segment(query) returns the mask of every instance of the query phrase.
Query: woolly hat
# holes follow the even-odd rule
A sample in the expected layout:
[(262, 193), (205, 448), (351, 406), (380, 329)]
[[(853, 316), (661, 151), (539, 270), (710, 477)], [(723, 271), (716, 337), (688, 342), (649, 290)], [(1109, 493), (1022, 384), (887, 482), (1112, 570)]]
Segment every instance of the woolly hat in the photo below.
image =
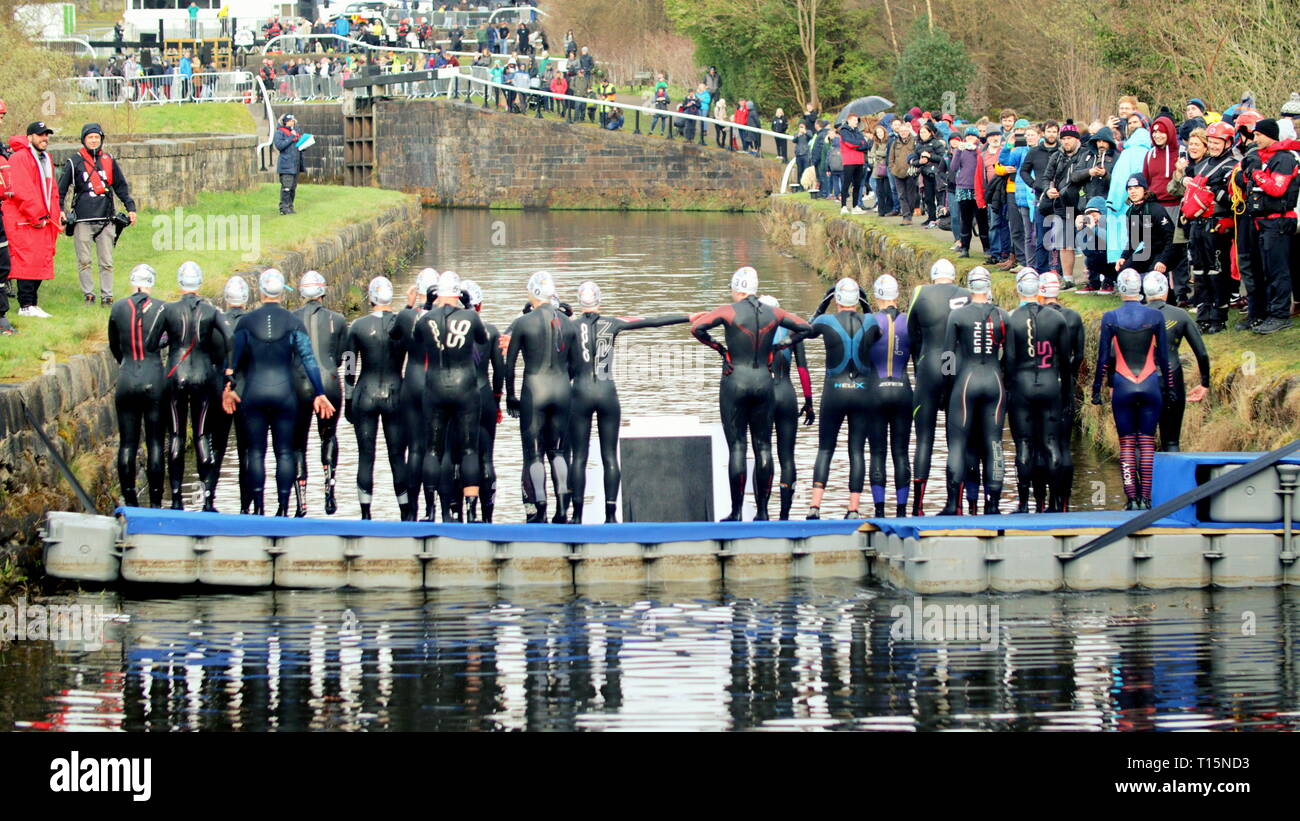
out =
[(1087, 202), (1085, 206), (1084, 213), (1087, 213), (1095, 211), (1100, 213), (1105, 211), (1106, 207), (1106, 203), (1105, 198), (1098, 196), (1092, 196)]
[(1020, 130), (1025, 129), (1029, 127), (1029, 121), (1024, 118), (1019, 118), (1013, 125), (1013, 130)]
[(979, 134), (978, 129), (974, 126), (969, 126), (965, 129), (964, 134), (966, 136), (978, 136)]
[(1292, 92), (1288, 100), (1282, 106), (1280, 112), (1281, 116), (1300, 116), (1300, 93)]
[(1198, 98), (1192, 98), (1188, 100), (1188, 105), (1193, 105), (1199, 108), (1202, 114), (1206, 113), (1208, 111), (1208, 107), (1202, 99)]
[(1148, 186), (1147, 180), (1142, 173), (1134, 173), (1128, 177), (1125, 185), (1126, 189), (1135, 187), (1139, 187), (1146, 189)]
[(1280, 138), (1280, 132), (1279, 125), (1276, 119), (1270, 118), (1266, 118), (1258, 121), (1255, 126), (1255, 133), (1264, 135), (1276, 141)]
[(1080, 139), (1080, 133), (1078, 128), (1072, 119), (1067, 119), (1065, 123), (1059, 128), (1059, 137), (1063, 138), (1068, 136), (1072, 136), (1077, 139)]

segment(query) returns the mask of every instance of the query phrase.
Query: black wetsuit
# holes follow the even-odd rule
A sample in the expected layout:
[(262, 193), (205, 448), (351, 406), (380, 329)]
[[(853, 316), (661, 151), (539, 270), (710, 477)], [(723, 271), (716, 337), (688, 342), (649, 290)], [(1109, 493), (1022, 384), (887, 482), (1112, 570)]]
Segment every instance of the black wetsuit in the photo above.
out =
[[(779, 308), (764, 305), (753, 295), (733, 303), (715, 308), (693, 324), (692, 331), (697, 340), (720, 353), (724, 361), (719, 393), (721, 419), (729, 451), (729, 475), (732, 509), (724, 521), (740, 521), (746, 480), (747, 435), (753, 438), (756, 521), (766, 521), (773, 473), (771, 445), (775, 391), (771, 367), (774, 356), (774, 337), (779, 326), (794, 332), (788, 341), (795, 344), (811, 332), (811, 327), (801, 319)], [(719, 325), (724, 325), (725, 345), (712, 339), (708, 330)]]
[[(831, 462), (843, 422), (848, 421), (848, 445), (850, 468), (849, 492), (860, 495), (864, 487), (866, 472), (864, 451), (867, 433), (867, 417), (870, 407), (868, 393), (871, 383), (869, 357), (870, 349), (880, 337), (881, 329), (874, 319), (856, 311), (838, 311), (832, 314), (821, 314), (813, 319), (811, 336), (822, 337), (826, 353), (826, 369), (821, 398), (818, 450), (813, 473), (813, 488), (825, 488)], [(816, 509), (811, 509), (812, 517), (818, 516)]]
[(1180, 355), (1181, 343), (1186, 339), (1196, 360), (1202, 384), (1207, 390), (1210, 386), (1210, 365), (1208, 355), (1198, 327), (1185, 310), (1169, 304), (1164, 300), (1150, 300), (1147, 306), (1158, 310), (1163, 315), (1169, 347), (1169, 362), (1173, 375), (1173, 389), (1172, 400), (1163, 405), (1159, 422), (1160, 450), (1167, 452), (1179, 452), (1180, 435), (1186, 402), (1186, 387)]
[[(491, 323), (483, 322), (488, 340), (485, 344), (475, 343), (473, 353), (480, 399), (478, 451), (481, 468), (480, 501), (482, 522), (492, 523), (494, 513), (497, 478), (494, 463), (494, 447), (505, 374), (504, 356), (499, 347), (500, 332)], [(489, 364), (492, 368), (489, 379)], [(470, 499), (471, 508), (475, 503)]]
[(413, 519), (405, 457), (407, 433), (403, 411), (399, 403), (402, 385), (402, 370), (406, 349), (401, 340), (393, 337), (398, 315), (388, 311), (376, 311), (352, 322), (347, 332), (345, 357), (346, 403), (346, 418), (354, 427), (358, 451), (357, 484), (362, 519), (369, 519), (374, 487), (373, 477), (378, 429), (382, 422), (395, 493), (403, 521)]
[(944, 339), (949, 313), (969, 302), (970, 291), (950, 283), (932, 283), (916, 289), (908, 313), (908, 334), (912, 352), (916, 382), (913, 394), (913, 419), (915, 442), (913, 481), (913, 515), (922, 515), (924, 494), (929, 478), (938, 411), (947, 408), (953, 370), (944, 371)]
[(164, 332), (169, 353), (165, 370), (171, 426), (169, 460), (172, 509), (183, 508), (181, 489), (185, 471), (185, 445), (187, 416), (192, 426), (199, 477), (204, 487), (204, 510), (215, 510), (213, 503), (216, 481), (209, 425), (219, 409), (213, 407), (227, 355), (228, 339), (215, 307), (195, 294), (187, 292), (177, 302), (167, 303), (147, 345), (154, 351), (161, 346)]
[(994, 304), (971, 302), (949, 314), (943, 350), (953, 352), (954, 377), (946, 415), (946, 428), (948, 447), (947, 482), (948, 499), (942, 515), (952, 515), (959, 511), (962, 483), (968, 479), (968, 461), (980, 461), (983, 474), (986, 513), (997, 513), (1004, 477), (1004, 463), (1001, 441), (1007, 407), (1002, 358), (1007, 332), (1007, 314)]
[(309, 337), (300, 320), (278, 304), (268, 303), (247, 314), (236, 324), (229, 364), (240, 400), (239, 408), (244, 415), (247, 437), (247, 449), (244, 455), (245, 478), (255, 514), (262, 515), (267, 432), (271, 433), (276, 463), (278, 516), (287, 515), (289, 498), (297, 473), (294, 439), (299, 400), (295, 385), (298, 370), (303, 370), (318, 397), (326, 394)]
[[(326, 397), (336, 409), (342, 410), (343, 390), (339, 372), (346, 343), (348, 322), (341, 314), (327, 309), (319, 300), (313, 300), (294, 311), (306, 330), (316, 357)], [(297, 516), (306, 516), (305, 492), (308, 474), (306, 449), (312, 416), (313, 386), (299, 370), (295, 383), (299, 401), (295, 430), (295, 449), (298, 455), (297, 492)], [(335, 475), (338, 459), (337, 428), (340, 414), (336, 413), (328, 419), (317, 417), (317, 428), (321, 451), (321, 461), (325, 475), (325, 513), (331, 515), (336, 511), (335, 490)]]
[[(797, 476), (795, 449), (800, 412), (794, 388), (790, 378), (791, 364), (795, 365), (799, 375), (801, 389), (806, 408), (811, 408), (812, 399), (811, 384), (803, 342), (798, 342), (791, 348), (787, 347), (779, 351), (773, 359), (772, 368), (775, 389), (774, 418), (779, 469), (780, 520), (788, 520), (793, 501)], [(790, 335), (786, 328), (779, 328), (773, 342), (780, 347)]]
[(573, 319), (575, 342), (570, 355), (570, 372), (572, 379), (569, 444), (571, 449), (570, 476), (573, 505), (573, 522), (581, 524), (585, 490), (585, 474), (588, 457), (593, 413), (597, 419), (604, 480), (606, 523), (616, 522), (615, 511), (621, 477), (618, 455), (618, 443), (621, 412), (613, 372), (614, 347), (617, 335), (623, 331), (685, 323), (689, 318), (683, 314), (650, 318), (606, 317), (594, 312), (580, 313)]
[[(1062, 387), (1061, 431), (1059, 436), (1060, 454), (1060, 481), (1051, 485), (1063, 495), (1060, 499), (1052, 499), (1049, 503), (1051, 510), (1069, 512), (1075, 470), (1072, 455), (1072, 441), (1077, 418), (1077, 410), (1080, 396), (1079, 376), (1085, 365), (1086, 358), (1085, 332), (1081, 316), (1075, 311), (1058, 302), (1051, 302), (1049, 307), (1061, 314), (1066, 323), (1071, 353)], [(1041, 475), (1035, 481), (1034, 497), (1039, 506), (1048, 495), (1048, 484)]]
[(147, 453), (146, 472), (151, 507), (161, 507), (164, 485), (164, 441), (167, 429), (163, 414), (166, 384), (161, 358), (157, 350), (149, 350), (145, 343), (162, 317), (165, 304), (140, 291), (113, 305), (108, 322), (108, 339), (110, 351), (119, 365), (115, 402), (119, 431), (119, 444), (117, 466), (124, 502), (128, 506), (137, 506), (136, 477), (136, 462), (142, 429)]
[[(1066, 494), (1061, 489), (1062, 415), (1070, 364), (1073, 358), (1071, 334), (1063, 315), (1047, 306), (1032, 302), (1019, 306), (1009, 317), (1005, 353), (1010, 428), (1015, 444), (1019, 503), (1018, 512), (1027, 514), (1035, 477), (1052, 487), (1053, 506), (1060, 504)], [(1039, 499), (1037, 512), (1041, 512), (1043, 500)]]
[[(549, 304), (543, 304), (516, 319), (509, 330), (510, 341), (506, 359), (507, 404), (512, 414), (519, 416), (523, 456), (522, 489), (525, 509), (530, 522), (544, 522), (546, 506), (544, 453), (550, 463), (557, 510), (554, 521), (565, 522), (570, 496), (568, 470), (564, 450), (568, 429), (572, 394), (569, 370), (570, 351), (576, 340), (576, 326)], [(523, 389), (516, 395), (516, 361), (522, 351), (524, 360)]]
[[(230, 431), (233, 425), (235, 432), (239, 467), (241, 499), (240, 509), (241, 513), (247, 513), (252, 502), (246, 491), (246, 484), (243, 479), (244, 467), (243, 455), (246, 449), (246, 432), (244, 428), (242, 411), (237, 409), (235, 414), (226, 414), (220, 407), (222, 385), (218, 384), (213, 407), (219, 409), (213, 415), (209, 426), (212, 438), (213, 462), (213, 473), (219, 478), (228, 444)], [(235, 307), (219, 313), (219, 319), (225, 331), (228, 340), (233, 340), (234, 329), (239, 319), (246, 315), (247, 311), (242, 307)]]
[[(412, 495), (422, 479), (424, 455), (428, 452), (427, 433), (427, 422), (423, 412), (424, 386), (428, 365), (423, 352), (416, 346), (413, 327), (425, 310), (419, 306), (404, 308), (397, 312), (391, 335), (403, 345), (406, 357), (399, 398), (399, 410), (403, 417), (403, 425), (406, 435), (405, 442), (404, 473)], [(425, 502), (426, 511), (434, 510), (434, 498), (426, 495)], [(418, 509), (418, 499), (412, 499), (413, 508)]]
[(908, 452), (911, 431), (914, 397), (906, 365), (911, 354), (907, 315), (891, 307), (872, 315), (881, 331), (869, 350), (867, 434), (870, 457), (869, 475), (876, 517), (885, 516), (885, 456), (887, 444), (894, 470), (896, 514), (905, 517), (911, 476)]
[[(428, 433), (429, 452), (424, 456), (422, 473), (426, 496), (438, 488), (442, 459), (450, 444), (461, 449), (451, 457), (459, 464), (463, 486), (477, 488), (481, 481), (481, 467), (478, 454), (480, 402), (474, 346), (488, 343), (486, 328), (476, 311), (456, 306), (435, 305), (420, 317), (415, 326), (415, 344), (423, 353), (429, 365), (425, 375), (424, 410)], [(443, 521), (449, 520), (449, 499), (443, 498)], [(433, 521), (433, 510), (425, 512), (428, 520)], [(448, 433), (454, 428), (456, 434), (449, 439)]]

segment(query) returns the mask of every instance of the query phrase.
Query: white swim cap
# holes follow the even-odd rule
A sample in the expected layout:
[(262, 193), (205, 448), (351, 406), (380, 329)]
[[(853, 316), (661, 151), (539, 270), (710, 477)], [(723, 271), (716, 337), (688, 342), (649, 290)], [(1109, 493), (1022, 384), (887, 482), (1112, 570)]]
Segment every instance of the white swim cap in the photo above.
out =
[(858, 305), (860, 294), (860, 288), (855, 279), (845, 277), (839, 280), (836, 284), (834, 294), (834, 299), (837, 305), (846, 307), (850, 307)]
[(305, 299), (314, 299), (322, 297), (326, 291), (326, 280), (319, 272), (312, 270), (305, 273), (300, 280), (298, 291)]
[(229, 278), (223, 289), (223, 294), (227, 307), (241, 307), (246, 306), (250, 295), (250, 290), (246, 281), (240, 276), (236, 275)]
[(282, 273), (278, 269), (270, 268), (262, 272), (259, 277), (258, 282), (259, 291), (265, 296), (274, 298), (282, 295), (286, 289), (285, 279)]
[(974, 293), (982, 293), (986, 294), (991, 292), (991, 276), (988, 270), (982, 266), (976, 266), (967, 274), (968, 287)]
[(754, 296), (758, 291), (758, 274), (756, 270), (748, 265), (736, 270), (731, 279), (730, 286), (730, 291)]
[(952, 262), (944, 257), (934, 262), (930, 270), (930, 277), (932, 281), (943, 278), (956, 280), (956, 274), (955, 268)]
[(436, 286), (439, 272), (433, 268), (424, 268), (417, 274), (416, 285), (420, 295), (426, 295), (429, 290)]
[(439, 275), (437, 282), (436, 296), (440, 297), (459, 297), (461, 293), (461, 280), (458, 274), (452, 271), (445, 271)]
[(1047, 271), (1039, 274), (1039, 294), (1045, 298), (1054, 299), (1059, 297), (1061, 283), (1059, 275), (1053, 271)]
[(584, 308), (596, 308), (600, 306), (602, 296), (599, 286), (593, 281), (588, 280), (582, 283), (578, 289), (578, 301), (580, 306)]
[(1165, 275), (1161, 273), (1152, 271), (1146, 274), (1143, 280), (1143, 291), (1147, 297), (1155, 298), (1168, 293), (1168, 281)]
[(763, 295), (758, 298), (760, 303), (767, 306), (775, 308), (779, 307), (779, 301), (774, 297), (770, 295)]
[(200, 287), (203, 281), (203, 273), (199, 265), (192, 261), (186, 261), (178, 268), (177, 275), (178, 284), (181, 289), (187, 291), (195, 291)]
[(377, 276), (371, 280), (368, 286), (368, 298), (371, 304), (376, 306), (389, 305), (393, 297), (393, 284), (389, 279), (383, 276)]
[(476, 307), (482, 303), (483, 299), (483, 292), (481, 287), (474, 280), (462, 280), (461, 285), (462, 291), (469, 296), (470, 304), (471, 307)]
[(884, 274), (875, 279), (873, 286), (873, 294), (876, 299), (882, 301), (890, 301), (897, 300), (899, 293), (899, 285), (896, 279), (892, 275)]
[(1033, 299), (1038, 296), (1040, 288), (1040, 283), (1038, 274), (1034, 269), (1026, 267), (1017, 274), (1016, 281), (1016, 289), (1018, 294), (1025, 299)]
[(552, 276), (547, 271), (537, 271), (529, 279), (527, 285), (527, 291), (532, 298), (542, 301), (548, 300), (555, 295), (555, 285)]
[(1132, 268), (1126, 268), (1117, 275), (1116, 282), (1116, 289), (1121, 296), (1135, 297), (1140, 295), (1142, 290), (1142, 276)]
[(139, 288), (150, 288), (154, 287), (156, 280), (156, 272), (149, 264), (138, 264), (130, 271), (129, 280), (131, 286)]

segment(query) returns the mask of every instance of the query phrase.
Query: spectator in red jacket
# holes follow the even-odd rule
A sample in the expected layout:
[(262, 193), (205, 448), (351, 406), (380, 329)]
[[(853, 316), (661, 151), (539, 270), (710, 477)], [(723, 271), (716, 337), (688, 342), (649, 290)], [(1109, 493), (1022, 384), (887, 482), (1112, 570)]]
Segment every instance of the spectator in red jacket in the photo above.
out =
[(11, 140), (10, 180), (3, 215), (5, 233), (8, 238), (12, 269), (11, 277), (17, 281), (21, 317), (50, 318), (49, 314), (37, 307), (37, 292), (40, 282), (53, 278), (53, 262), (57, 237), (64, 227), (64, 218), (59, 201), (57, 179), (48, 150), (49, 138), (54, 131), (42, 122), (33, 122), (27, 128), (26, 140), (16, 137)]

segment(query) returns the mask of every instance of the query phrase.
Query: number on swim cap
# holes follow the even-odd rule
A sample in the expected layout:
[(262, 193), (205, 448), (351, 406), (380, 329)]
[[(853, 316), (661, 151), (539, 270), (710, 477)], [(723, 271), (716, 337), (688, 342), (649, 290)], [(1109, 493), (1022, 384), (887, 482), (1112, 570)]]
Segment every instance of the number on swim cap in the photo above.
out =
[(747, 295), (758, 294), (758, 272), (751, 266), (743, 266), (735, 271), (731, 280), (731, 291)]
[(896, 279), (892, 275), (886, 274), (877, 277), (873, 285), (873, 292), (876, 299), (882, 301), (888, 301), (897, 300), (899, 293), (899, 285)]

